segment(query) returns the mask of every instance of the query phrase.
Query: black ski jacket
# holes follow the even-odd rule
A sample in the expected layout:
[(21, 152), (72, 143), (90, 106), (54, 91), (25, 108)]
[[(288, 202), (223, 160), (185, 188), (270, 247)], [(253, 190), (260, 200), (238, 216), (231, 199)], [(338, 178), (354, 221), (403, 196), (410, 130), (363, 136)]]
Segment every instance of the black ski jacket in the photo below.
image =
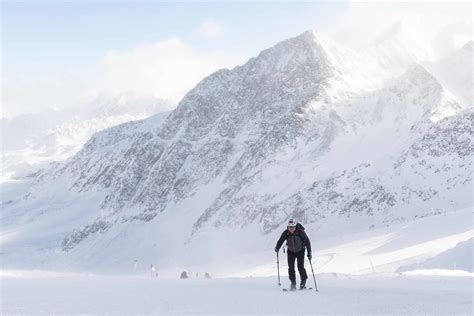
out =
[(306, 248), (309, 254), (311, 251), (311, 244), (309, 239), (306, 233), (302, 230), (298, 229), (291, 235), (287, 228), (281, 235), (275, 247), (279, 250), (286, 239), (287, 243), (288, 251), (295, 253), (302, 251)]

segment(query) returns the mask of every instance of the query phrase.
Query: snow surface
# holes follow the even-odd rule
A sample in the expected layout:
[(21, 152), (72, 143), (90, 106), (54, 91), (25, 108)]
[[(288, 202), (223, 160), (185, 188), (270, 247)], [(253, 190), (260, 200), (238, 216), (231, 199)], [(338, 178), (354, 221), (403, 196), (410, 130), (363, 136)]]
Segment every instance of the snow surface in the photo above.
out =
[(60, 275), (31, 270), (12, 274), (2, 274), (0, 279), (2, 294), (1, 314), (130, 314), (177, 315), (181, 314), (194, 315), (271, 315), (368, 314), (384, 315), (395, 314), (468, 315), (472, 313), (472, 278), (464, 278), (409, 276), (381, 276), (361, 277), (333, 274), (317, 274), (318, 291), (283, 292), (277, 284), (277, 277), (208, 279), (196, 278), (182, 280), (178, 279), (154, 278), (141, 275), (118, 275), (110, 276), (79, 274)]
[[(473, 258), (474, 256), (473, 245), (474, 239), (472, 238), (463, 242), (459, 242), (456, 246), (445, 251), (436, 256), (416, 265), (416, 269), (432, 269), (441, 268), (447, 270), (463, 271), (474, 272), (474, 262)], [(412, 270), (415, 266), (406, 266), (400, 268), (399, 271), (403, 271)]]

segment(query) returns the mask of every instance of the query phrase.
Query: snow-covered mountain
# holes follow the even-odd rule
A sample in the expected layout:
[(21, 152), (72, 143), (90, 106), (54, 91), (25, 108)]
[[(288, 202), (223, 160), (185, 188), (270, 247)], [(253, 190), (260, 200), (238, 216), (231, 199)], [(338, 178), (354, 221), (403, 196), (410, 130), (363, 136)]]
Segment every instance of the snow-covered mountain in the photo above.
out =
[(101, 96), (90, 102), (77, 107), (55, 110), (50, 110), (34, 114), (21, 115), (12, 119), (4, 119), (0, 121), (2, 133), (1, 141), (2, 153), (2, 175), (18, 177), (36, 171), (52, 161), (61, 161), (75, 154), (87, 141), (94, 133), (106, 128), (126, 122), (143, 119), (157, 113), (171, 110), (172, 104), (166, 101), (152, 97), (136, 96), (130, 93), (125, 93), (112, 97)]
[(393, 70), (400, 70), (414, 63), (420, 63), (424, 61), (428, 61), (434, 58), (434, 53), (430, 42), (433, 35), (428, 28), (421, 23), (411, 19), (401, 19), (382, 32), (367, 49), (367, 53), (384, 68), (389, 68)]
[[(389, 72), (363, 56), (322, 39), (315, 33), (309, 31), (263, 51), (243, 65), (230, 70), (222, 69), (205, 78), (183, 98), (175, 110), (165, 117), (160, 115), (141, 121), (122, 124), (95, 134), (77, 154), (62, 163), (52, 165), (35, 178), (26, 195), (9, 200), (2, 218), (3, 230), (22, 225), (19, 239), (7, 234), (3, 249), (4, 262), (9, 263), (29, 255), (30, 261), (60, 267), (101, 268), (112, 265), (121, 266), (133, 257), (152, 258), (164, 264), (182, 260), (211, 260), (217, 250), (220, 255), (267, 248), (274, 243), (273, 237), (290, 217), (295, 217), (319, 233), (366, 230), (448, 211), (472, 207), (472, 147), (474, 110), (463, 105), (422, 65), (411, 65), (401, 74), (389, 79)], [(261, 238), (262, 244), (255, 245), (255, 237)]]
[(462, 104), (466, 107), (472, 107), (474, 95), (473, 94), (474, 89), (473, 68), (473, 60), (474, 42), (470, 41), (464, 45), (461, 49), (428, 66), (430, 70), (434, 73), (443, 85), (453, 93), (460, 102)]

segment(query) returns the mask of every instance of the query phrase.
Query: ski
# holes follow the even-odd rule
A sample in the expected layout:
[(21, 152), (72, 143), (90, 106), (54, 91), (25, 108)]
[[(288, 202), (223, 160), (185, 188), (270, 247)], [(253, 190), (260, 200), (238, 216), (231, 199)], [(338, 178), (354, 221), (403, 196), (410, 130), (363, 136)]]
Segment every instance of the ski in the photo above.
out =
[(297, 289), (291, 290), (293, 289), (283, 288), (282, 291), (300, 291), (307, 290), (311, 290), (314, 288), (310, 287), (309, 288)]

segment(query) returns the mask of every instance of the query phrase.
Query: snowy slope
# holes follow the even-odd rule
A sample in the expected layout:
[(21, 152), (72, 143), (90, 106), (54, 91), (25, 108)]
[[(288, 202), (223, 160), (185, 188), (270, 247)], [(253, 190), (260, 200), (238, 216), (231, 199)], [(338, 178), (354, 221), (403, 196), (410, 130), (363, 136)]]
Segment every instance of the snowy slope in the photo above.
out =
[(242, 66), (218, 71), (203, 80), (183, 98), (176, 109), (164, 118), (158, 116), (139, 122), (126, 123), (95, 134), (78, 153), (62, 163), (53, 165), (32, 179), (24, 194), (15, 194), (5, 198), (1, 221), (3, 262), (7, 266), (45, 266), (59, 269), (104, 270), (111, 266), (118, 270), (124, 269), (135, 256), (162, 265), (173, 266), (192, 261), (201, 264), (255, 250), (255, 239), (262, 240), (260, 247), (271, 249), (275, 238), (289, 217), (294, 217), (319, 231), (328, 226), (335, 234), (363, 232), (369, 229), (406, 223), (419, 218), (472, 207), (472, 124), (474, 117), (472, 108), (465, 109), (431, 72), (421, 65), (410, 66), (401, 73), (388, 79), (390, 73), (377, 67), (365, 57), (335, 45), (312, 32), (307, 32), (265, 50)]
[[(188, 313), (205, 315), (246, 314), (379, 314), (469, 314), (472, 310), (472, 273), (449, 270), (440, 270), (440, 265), (432, 265), (438, 269), (393, 273), (401, 265), (414, 262), (414, 268), (429, 269), (424, 264), (424, 259), (438, 253), (434, 258), (442, 258), (445, 263), (461, 258), (450, 254), (460, 249), (463, 256), (467, 255), (465, 248), (472, 240), (474, 232), (471, 225), (472, 209), (421, 218), (407, 224), (399, 224), (355, 234), (330, 234), (335, 225), (321, 229), (309, 224), (307, 230), (313, 242), (315, 256), (312, 263), (319, 292), (312, 291), (285, 293), (280, 289), (288, 287), (286, 255), (280, 252), (280, 270), (282, 287), (278, 286), (277, 270), (274, 253), (264, 245), (274, 244), (274, 238), (261, 238), (260, 251), (235, 252), (233, 256), (218, 256), (213, 264), (196, 265), (196, 258), (191, 258), (186, 264), (183, 257), (172, 265), (157, 264), (153, 259), (140, 257), (135, 271), (133, 257), (127, 262), (128, 266), (119, 273), (113, 273), (114, 266), (104, 267), (105, 275), (86, 273), (79, 274), (51, 272), (39, 270), (2, 270), (0, 277), (2, 285), (2, 313), (123, 313), (127, 314), (148, 313), (164, 315)], [(149, 270), (150, 262), (158, 268), (158, 277), (151, 277)], [(205, 251), (205, 247), (194, 244), (194, 257)], [(314, 287), (310, 266), (306, 260), (306, 268), (310, 275), (309, 285)], [(182, 271), (187, 271), (190, 278), (185, 280), (177, 279)], [(206, 272), (210, 273), (213, 279), (203, 279)]]
[[(0, 276), (2, 287), (1, 313), (46, 313), (110, 313), (130, 314), (147, 313), (164, 315), (185, 313), (219, 315), (240, 313), (260, 315), (265, 314), (381, 314), (469, 314), (472, 310), (472, 273), (452, 270), (448, 265), (444, 271), (435, 261), (451, 264), (462, 257), (468, 260), (466, 248), (472, 248), (473, 229), (471, 224), (472, 210), (468, 209), (423, 217), (409, 223), (397, 224), (360, 233), (333, 234), (336, 222), (328, 223), (324, 228), (313, 224), (307, 225), (306, 229), (313, 242), (314, 256), (312, 263), (319, 292), (312, 291), (285, 293), (280, 289), (288, 287), (286, 255), (280, 252), (281, 288), (278, 284), (275, 253), (268, 249), (274, 244), (276, 236), (263, 237), (258, 244), (254, 238), (240, 240), (238, 244), (253, 243), (246, 252), (234, 251), (233, 255), (221, 255), (230, 248), (214, 249), (222, 254), (215, 257), (213, 263), (197, 264), (197, 257), (206, 251), (206, 244), (193, 243), (187, 262), (185, 253), (177, 254), (179, 260), (167, 265), (165, 261), (157, 264), (158, 252), (155, 258), (137, 257), (130, 256), (119, 274), (109, 260), (102, 270), (108, 275), (65, 273), (38, 270), (14, 270), (2, 269)], [(151, 277), (149, 269), (150, 262), (158, 268), (158, 277)], [(306, 268), (311, 277), (307, 284), (314, 287), (310, 266), (306, 260)], [(177, 279), (182, 271), (187, 271), (190, 278), (185, 280)], [(425, 259), (433, 256), (431, 267), (425, 266)], [(210, 273), (212, 279), (203, 279), (206, 272)], [(401, 266), (408, 272), (394, 272)], [(412, 270), (405, 268), (407, 264), (413, 264)], [(134, 258), (138, 260), (136, 270), (134, 266)], [(233, 233), (226, 231), (221, 238)]]
[(473, 238), (465, 241), (459, 242), (456, 246), (445, 251), (421, 263), (414, 265), (401, 267), (398, 271), (406, 271), (422, 269), (436, 269), (457, 270), (461, 270), (469, 272), (474, 272), (473, 255)]

